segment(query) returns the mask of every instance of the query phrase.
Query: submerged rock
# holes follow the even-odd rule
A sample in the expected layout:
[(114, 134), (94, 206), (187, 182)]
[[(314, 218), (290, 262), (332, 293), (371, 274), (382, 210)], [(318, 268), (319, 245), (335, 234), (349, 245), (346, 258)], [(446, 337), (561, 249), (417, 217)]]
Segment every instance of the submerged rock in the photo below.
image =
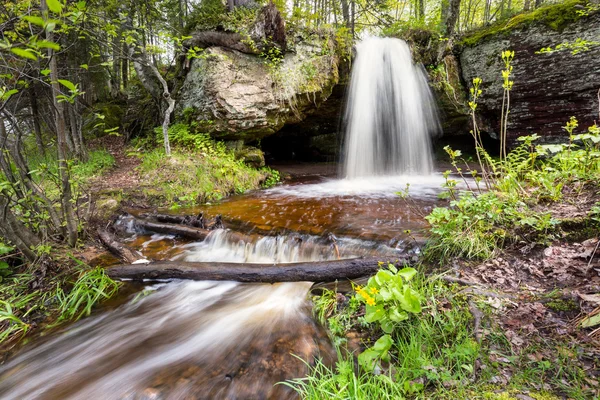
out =
[[(470, 88), (474, 77), (481, 77), (483, 93), (478, 101), (477, 111), (483, 121), (482, 129), (494, 136), (499, 132), (503, 94), (501, 71), (505, 68), (501, 58), (502, 51), (511, 49), (515, 52), (512, 78), (514, 85), (510, 93), (510, 109), (508, 135), (513, 140), (522, 135), (539, 134), (549, 140), (567, 136), (562, 128), (572, 115), (579, 120), (580, 127), (586, 129), (599, 118), (598, 93), (600, 86), (600, 11), (586, 11), (579, 0), (537, 10), (531, 14), (517, 16), (511, 20), (476, 33), (464, 39), (460, 57), (463, 78)], [(542, 48), (555, 48), (562, 43), (566, 43), (562, 50), (539, 53)], [(579, 47), (577, 43), (591, 43), (587, 48)]]

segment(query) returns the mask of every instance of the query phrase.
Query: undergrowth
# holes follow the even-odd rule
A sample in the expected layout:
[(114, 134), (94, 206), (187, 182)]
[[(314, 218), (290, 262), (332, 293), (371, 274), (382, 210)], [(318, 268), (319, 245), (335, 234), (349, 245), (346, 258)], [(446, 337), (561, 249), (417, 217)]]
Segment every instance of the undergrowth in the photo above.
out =
[(169, 136), (174, 147), (171, 156), (166, 156), (163, 149), (152, 140), (134, 144), (134, 147), (143, 150), (130, 153), (139, 157), (143, 163), (138, 167), (147, 196), (155, 198), (161, 205), (174, 206), (200, 204), (221, 199), (232, 194), (240, 194), (253, 189), (272, 186), (279, 181), (279, 174), (267, 167), (257, 169), (248, 165), (241, 160), (236, 159), (235, 154), (222, 143), (214, 140), (207, 133), (193, 133), (193, 128), (185, 124), (174, 124), (169, 129)]
[[(495, 307), (491, 306), (493, 299), (483, 294), (467, 293), (462, 287), (444, 282), (439, 275), (427, 277), (420, 272), (407, 282), (402, 278), (387, 287), (402, 294), (407, 284), (420, 300), (422, 310), (395, 324), (390, 334), (386, 332), (381, 319), (368, 323), (365, 299), (359, 292), (365, 290), (371, 294), (374, 282), (343, 297), (333, 291), (325, 290), (313, 299), (315, 317), (327, 326), (338, 353), (337, 362), (333, 365), (326, 365), (321, 360), (309, 366), (309, 376), (285, 382), (305, 399), (459, 399), (519, 399), (525, 389), (530, 398), (542, 400), (559, 399), (552, 392), (564, 394), (570, 398), (579, 399), (589, 398), (589, 383), (576, 355), (580, 350), (574, 345), (531, 338), (531, 344), (520, 351), (514, 351), (503, 331), (494, 320)], [(349, 342), (357, 337), (361, 338), (367, 349), (356, 350)], [(387, 303), (381, 295), (372, 293), (374, 307), (380, 307)], [(374, 368), (369, 365), (373, 358), (362, 355), (374, 351), (380, 353)], [(505, 375), (509, 375), (509, 381), (501, 386), (492, 382)], [(476, 333), (474, 313), (479, 313), (479, 328)], [(550, 362), (547, 353), (556, 354), (558, 362)], [(383, 267), (381, 271), (397, 276), (389, 267)], [(401, 306), (395, 304), (394, 309), (400, 310)]]
[(0, 284), (0, 346), (9, 346), (16, 343), (34, 328), (40, 325), (51, 328), (70, 321), (75, 321), (90, 314), (92, 310), (98, 303), (111, 297), (117, 292), (120, 284), (107, 276), (102, 268), (90, 268), (78, 261), (73, 275), (69, 274), (55, 275), (47, 278), (43, 285), (40, 284), (35, 274), (27, 270), (20, 273), (13, 273), (6, 277)]

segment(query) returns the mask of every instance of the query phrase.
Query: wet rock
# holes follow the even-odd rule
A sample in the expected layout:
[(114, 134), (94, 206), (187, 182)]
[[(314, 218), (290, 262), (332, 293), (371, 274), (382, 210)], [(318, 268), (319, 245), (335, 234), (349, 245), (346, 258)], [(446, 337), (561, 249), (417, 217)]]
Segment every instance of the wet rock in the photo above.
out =
[[(504, 67), (501, 57), (502, 50), (511, 50), (515, 51), (513, 77), (514, 85), (510, 93), (510, 109), (508, 135), (513, 140), (522, 135), (538, 134), (547, 140), (565, 140), (566, 134), (562, 128), (572, 115), (579, 120), (579, 126), (585, 129), (598, 119), (598, 83), (600, 79), (600, 46), (592, 46), (575, 54), (569, 49), (543, 54), (535, 54), (543, 48), (553, 47), (562, 43), (575, 43), (578, 39), (597, 42), (600, 37), (600, 12), (591, 12), (586, 16), (578, 17), (573, 7), (565, 5), (565, 11), (556, 15), (560, 20), (529, 20), (522, 16), (523, 24), (515, 24), (511, 30), (496, 28), (498, 32), (487, 36), (478, 33), (480, 40), (470, 40), (460, 51), (460, 62), (464, 80), (469, 86), (475, 77), (481, 77), (483, 93), (478, 101), (478, 113), (482, 118), (481, 129), (496, 137), (500, 128), (503, 92), (501, 71)], [(574, 14), (572, 18), (565, 17), (569, 13)]]

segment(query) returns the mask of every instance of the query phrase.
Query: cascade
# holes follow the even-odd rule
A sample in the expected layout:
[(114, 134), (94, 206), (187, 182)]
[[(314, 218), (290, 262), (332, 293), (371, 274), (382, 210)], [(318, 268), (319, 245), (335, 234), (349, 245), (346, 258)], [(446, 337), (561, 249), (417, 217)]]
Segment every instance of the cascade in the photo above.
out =
[(423, 69), (414, 63), (408, 46), (402, 39), (369, 37), (363, 40), (356, 46), (357, 56), (353, 66), (348, 98), (344, 118), (345, 130), (343, 174), (344, 178), (354, 178), (390, 175), (426, 175), (431, 173), (433, 169), (431, 143), (431, 136), (439, 127), (433, 98)]

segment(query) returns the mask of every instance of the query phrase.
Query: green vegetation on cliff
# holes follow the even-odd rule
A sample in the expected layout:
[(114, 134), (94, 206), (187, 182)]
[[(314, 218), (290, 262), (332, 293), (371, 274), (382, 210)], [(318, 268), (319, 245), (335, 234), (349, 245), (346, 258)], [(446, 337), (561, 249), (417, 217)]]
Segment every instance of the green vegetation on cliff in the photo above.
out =
[(481, 28), (464, 36), (460, 43), (465, 46), (473, 46), (489, 38), (496, 37), (500, 35), (508, 34), (512, 31), (528, 27), (532, 25), (543, 25), (553, 30), (560, 31), (569, 24), (578, 20), (583, 17), (587, 16), (589, 12), (593, 12), (592, 9), (586, 11), (586, 6), (591, 3), (587, 0), (567, 0), (567, 1), (555, 4), (544, 6), (528, 13), (519, 14), (506, 20), (499, 21), (494, 23), (490, 26)]

